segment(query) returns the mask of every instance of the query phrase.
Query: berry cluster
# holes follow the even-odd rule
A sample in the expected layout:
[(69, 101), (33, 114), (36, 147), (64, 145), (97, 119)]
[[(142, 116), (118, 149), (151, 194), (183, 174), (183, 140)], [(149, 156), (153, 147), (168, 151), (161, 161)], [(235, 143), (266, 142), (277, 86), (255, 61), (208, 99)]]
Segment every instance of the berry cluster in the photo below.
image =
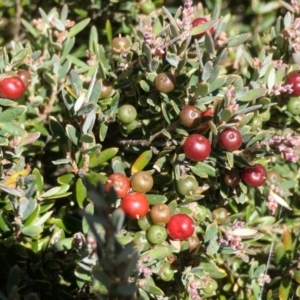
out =
[[(169, 237), (174, 240), (185, 240), (189, 238), (193, 235), (195, 227), (193, 219), (189, 216), (187, 214), (179, 213), (172, 215), (172, 211), (167, 204), (161, 203), (153, 205), (149, 211), (150, 206), (147, 198), (145, 194), (151, 190), (154, 182), (151, 173), (144, 171), (139, 171), (133, 175), (130, 179), (121, 173), (115, 173), (109, 176), (105, 184), (105, 190), (108, 192), (113, 187), (117, 196), (121, 199), (121, 208), (129, 219), (137, 219), (140, 228), (146, 231), (146, 238), (151, 244), (160, 245)], [(192, 239), (190, 242), (195, 244), (195, 239)]]
[[(209, 157), (212, 151), (212, 147), (210, 141), (203, 135), (198, 133), (200, 129), (202, 132), (205, 127), (209, 127), (207, 122), (201, 124), (204, 113), (208, 116), (212, 116), (213, 111), (209, 108), (202, 113), (196, 106), (188, 105), (181, 110), (179, 117), (180, 123), (186, 127), (192, 128), (196, 128), (196, 132), (189, 135), (185, 140), (183, 144), (183, 149), (186, 157), (196, 162), (204, 161)], [(239, 183), (241, 178), (249, 187), (258, 187), (264, 184), (266, 180), (266, 169), (260, 164), (255, 164), (254, 166), (245, 168), (242, 172), (236, 169), (226, 170), (224, 176), (224, 180), (227, 185), (234, 187)], [(242, 135), (236, 128), (230, 127), (221, 131), (217, 138), (217, 145), (223, 150), (231, 152), (237, 150), (241, 147), (243, 142)], [(185, 178), (180, 180), (178, 186), (178, 190), (181, 195), (187, 195), (196, 192), (199, 186), (197, 180), (192, 176), (188, 176)], [(185, 182), (184, 186), (180, 183)]]

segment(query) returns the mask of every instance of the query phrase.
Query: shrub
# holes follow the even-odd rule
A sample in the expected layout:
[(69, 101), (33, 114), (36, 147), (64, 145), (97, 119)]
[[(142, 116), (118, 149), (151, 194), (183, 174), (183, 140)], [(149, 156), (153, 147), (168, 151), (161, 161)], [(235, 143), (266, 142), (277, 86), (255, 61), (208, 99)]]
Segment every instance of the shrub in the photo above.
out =
[[(1, 37), (0, 62), (0, 141), (1, 153), (0, 210), (0, 295), (2, 299), (215, 299), (288, 299), (300, 296), (298, 255), (299, 249), (299, 151), (300, 147), (298, 98), (299, 52), (300, 2), (259, 2), (245, 10), (245, 16), (236, 13), (234, 2), (206, 0), (206, 6), (187, 0), (180, 6), (162, 6), (161, 1), (99, 1), (88, 5), (80, 2), (58, 5), (57, 1), (49, 2), (50, 8), (36, 8), (36, 1), (18, 2), (14, 8), (9, 2), (0, 5), (7, 9), (2, 14), (4, 26), (15, 18), (14, 31)], [(233, 133), (238, 140), (228, 140), (228, 132)]]

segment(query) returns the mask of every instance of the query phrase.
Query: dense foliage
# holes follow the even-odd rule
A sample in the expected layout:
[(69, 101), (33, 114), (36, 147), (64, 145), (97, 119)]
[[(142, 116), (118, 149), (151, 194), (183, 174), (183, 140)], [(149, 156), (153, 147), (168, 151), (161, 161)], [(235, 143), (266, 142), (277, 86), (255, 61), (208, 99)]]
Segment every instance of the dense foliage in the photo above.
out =
[(0, 299), (199, 299), (293, 299), (300, 296), (299, 236), (300, 214), (299, 195), (300, 115), (300, 1), (236, 1), (208, 0), (197, 3), (187, 0), (180, 3), (145, 0), (137, 1), (54, 1), (7, 0), (0, 4), (0, 175)]

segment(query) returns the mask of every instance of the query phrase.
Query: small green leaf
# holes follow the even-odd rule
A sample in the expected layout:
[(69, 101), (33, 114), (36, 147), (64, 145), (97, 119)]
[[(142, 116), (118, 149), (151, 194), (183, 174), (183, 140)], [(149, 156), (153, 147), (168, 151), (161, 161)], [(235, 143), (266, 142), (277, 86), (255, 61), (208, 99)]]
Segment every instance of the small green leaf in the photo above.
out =
[(275, 83), (275, 69), (274, 67), (272, 68), (271, 69), (268, 75), (267, 84), (269, 90), (271, 90), (273, 87)]
[(150, 87), (148, 83), (144, 80), (140, 80), (140, 84), (142, 89), (146, 92), (149, 92), (150, 91)]
[(38, 226), (30, 225), (28, 226), (23, 228), (22, 230), (22, 234), (32, 237), (35, 237), (39, 235), (43, 230), (41, 226)]
[[(70, 62), (79, 68), (80, 68), (81, 72), (88, 71), (90, 67), (83, 61), (79, 59), (72, 55), (68, 54), (67, 57), (68, 60), (70, 60)], [(79, 70), (78, 68), (77, 71)]]
[(71, 184), (73, 180), (75, 177), (75, 175), (73, 174), (68, 173), (63, 175), (62, 175), (57, 178), (57, 182), (61, 185), (64, 185)]
[(82, 82), (80, 78), (78, 73), (76, 71), (72, 70), (70, 72), (70, 77), (72, 88), (78, 98), (80, 96), (79, 91), (80, 93), (83, 89)]
[(79, 278), (84, 281), (89, 282), (91, 281), (91, 275), (89, 270), (86, 270), (79, 266), (77, 268), (76, 266), (75, 273), (74, 271), (75, 276)]
[(206, 272), (208, 273), (210, 277), (217, 279), (226, 277), (227, 275), (227, 273), (222, 269), (217, 266), (216, 265), (215, 263), (211, 262), (207, 263), (203, 262), (204, 263), (200, 263), (200, 267)]
[(207, 242), (217, 237), (218, 229), (218, 227), (216, 223), (215, 222), (207, 226), (204, 238), (204, 242)]
[(142, 287), (143, 290), (151, 294), (156, 295), (164, 295), (164, 294), (162, 290), (156, 286), (155, 285), (147, 284), (147, 285)]
[(68, 238), (62, 239), (55, 243), (52, 247), (54, 250), (55, 251), (62, 251), (71, 250), (74, 246), (73, 242), (74, 238), (72, 237)]
[(82, 134), (80, 138), (80, 141), (84, 143), (93, 143), (94, 141), (94, 140), (93, 136), (92, 136), (88, 134)]
[[(86, 219), (87, 218), (83, 218), (82, 223), (82, 232), (85, 234), (87, 234), (89, 230), (89, 225)], [(93, 203), (89, 203), (85, 208), (85, 212), (91, 215), (93, 215), (94, 211), (94, 207)]]
[(125, 169), (123, 162), (122, 164), (122, 159), (120, 157), (116, 157), (112, 159), (112, 168), (115, 174), (116, 173), (120, 173), (126, 176), (124, 168)]
[(62, 185), (64, 186), (60, 186), (54, 187), (50, 189), (44, 193), (39, 196), (42, 198), (48, 198), (53, 196), (57, 196), (57, 195), (66, 193), (69, 189), (70, 186), (68, 185)]
[(251, 54), (247, 51), (246, 51), (244, 47), (241, 47), (242, 51), (242, 52), (244, 56), (247, 61), (247, 62), (253, 69), (253, 60)]
[(99, 42), (98, 35), (98, 34), (97, 30), (95, 26), (92, 26), (91, 29), (89, 39), (89, 50), (93, 53), (97, 52), (95, 50), (95, 46), (96, 48)]
[(163, 196), (164, 195), (154, 194), (146, 194), (146, 196), (148, 200), (150, 205), (156, 205), (154, 204), (164, 203), (168, 201), (167, 197)]
[(55, 165), (68, 164), (70, 163), (69, 159), (59, 159), (51, 162)]
[(147, 292), (146, 292), (141, 288), (139, 288), (138, 290), (139, 292), (140, 297), (141, 295), (141, 299), (146, 300), (150, 300), (150, 299)]
[(99, 134), (100, 141), (104, 141), (107, 133), (108, 127), (108, 125), (104, 122), (102, 122), (100, 127)]
[(96, 116), (96, 114), (94, 110), (91, 111), (87, 114), (82, 127), (82, 132), (86, 134), (87, 133), (92, 130), (93, 127), (95, 122)]
[(190, 168), (193, 173), (198, 176), (202, 178), (208, 178), (208, 176), (206, 172), (200, 167), (202, 166), (196, 167), (198, 166), (191, 166)]
[(251, 101), (259, 98), (263, 96), (267, 93), (267, 90), (263, 88), (254, 88), (256, 89), (249, 90), (246, 94), (241, 100), (244, 101)]
[(209, 243), (208, 248), (207, 246), (206, 253), (209, 255), (215, 255), (218, 251), (220, 247), (217, 241), (215, 240), (211, 240)]
[(283, 263), (285, 258), (286, 253), (284, 245), (282, 242), (278, 242), (275, 247), (275, 261), (276, 265), (279, 265)]
[(68, 140), (68, 136), (67, 136), (63, 127), (62, 126), (54, 117), (50, 116), (50, 129), (54, 138), (58, 141), (57, 142), (61, 144), (61, 145), (65, 145), (66, 144)]
[(234, 164), (234, 156), (232, 152), (228, 152), (228, 150), (226, 153), (227, 161), (230, 167), (233, 168)]
[(53, 211), (48, 211), (50, 212), (47, 212), (43, 215), (38, 218), (34, 223), (35, 226), (39, 226), (44, 224), (50, 217), (52, 215)]
[(152, 152), (151, 150), (147, 150), (141, 154), (140, 155), (133, 164), (131, 168), (131, 173), (134, 174), (138, 172), (143, 170), (148, 164), (150, 161), (152, 157)]
[(60, 16), (60, 20), (63, 22), (65, 22), (67, 20), (68, 14), (69, 12), (68, 7), (65, 3), (65, 6), (64, 4), (61, 10)]
[(208, 178), (208, 176), (215, 176), (216, 174), (215, 169), (209, 165), (205, 163), (201, 162), (199, 162), (194, 166), (192, 166), (190, 167), (192, 172), (196, 175), (203, 178)]
[(66, 30), (64, 29), (66, 29), (64, 24), (60, 19), (54, 18), (52, 21), (54, 26), (55, 26), (56, 29), (62, 32)]
[(5, 233), (9, 232), (10, 230), (11, 232), (11, 227), (9, 226), (11, 226), (6, 218), (2, 215), (0, 215), (0, 230)]
[(86, 18), (88, 19), (85, 19), (81, 21), (71, 28), (68, 33), (67, 37), (70, 38), (76, 35), (86, 27), (89, 23), (90, 22), (90, 18)]
[(88, 15), (88, 11), (86, 9), (74, 8), (74, 12), (77, 14), (81, 17), (86, 17)]
[(88, 100), (91, 103), (97, 103), (98, 100), (101, 92), (102, 86), (101, 82), (98, 79), (94, 85), (92, 91)]
[(107, 19), (105, 25), (105, 30), (108, 43), (111, 44), (112, 40), (112, 36), (113, 36), (111, 23), (109, 19)]
[(69, 124), (66, 127), (66, 133), (74, 145), (78, 145), (80, 134), (76, 129), (76, 128)]
[(244, 43), (246, 41), (251, 37), (251, 34), (249, 33), (244, 33), (239, 35), (238, 35), (231, 38), (226, 41), (226, 43), (228, 46), (229, 47), (234, 47)]
[(292, 281), (291, 277), (282, 277), (279, 288), (279, 299), (282, 300), (286, 300), (290, 299), (290, 293), (292, 285)]
[(81, 178), (79, 178), (76, 182), (76, 199), (79, 206), (79, 207), (83, 208), (83, 204), (87, 197), (87, 193), (85, 185), (83, 183)]
[(226, 122), (230, 120), (232, 118), (233, 114), (231, 110), (229, 109), (224, 109), (220, 114), (220, 120), (224, 122)]
[(177, 68), (180, 61), (180, 57), (175, 54), (168, 52), (167, 51), (166, 58), (167, 62), (172, 66), (176, 68)]
[(61, 66), (59, 69), (58, 74), (58, 81), (60, 81), (64, 78), (66, 77), (66, 76), (69, 72), (72, 65), (70, 61), (68, 60), (66, 60)]
[(74, 46), (75, 42), (75, 38), (73, 37), (71, 38), (67, 38), (64, 42), (64, 46), (62, 52), (61, 59), (62, 63), (67, 57), (69, 53), (70, 53)]
[(122, 245), (125, 245), (133, 241), (133, 237), (127, 236), (117, 236), (117, 238), (118, 242)]
[(28, 145), (33, 143), (37, 140), (38, 140), (41, 134), (40, 132), (31, 132), (33, 133), (28, 133), (26, 136), (22, 137), (19, 143), (19, 146), (23, 146)]
[(92, 273), (95, 279), (99, 281), (105, 286), (109, 286), (110, 282), (110, 279), (108, 275), (102, 270), (101, 271), (97, 265), (93, 270)]
[(74, 102), (70, 94), (65, 91), (67, 90), (63, 89), (62, 90), (62, 97), (64, 104), (69, 111), (73, 108), (74, 104)]
[(108, 161), (117, 155), (119, 148), (115, 147), (113, 148), (109, 148), (102, 151), (101, 152), (99, 156), (98, 154), (96, 158), (97, 160), (97, 165), (102, 164)]
[(15, 101), (7, 99), (1, 98), (0, 99), (0, 105), (3, 106), (16, 106), (17, 104)]
[(6, 133), (10, 134), (14, 136), (17, 136), (22, 137), (27, 135), (27, 132), (22, 128), (21, 127), (10, 122), (0, 122), (0, 129)]
[(50, 25), (50, 22), (48, 16), (44, 10), (40, 7), (38, 9), (41, 16), (44, 22), (48, 25)]
[(40, 207), (38, 204), (35, 209), (26, 220), (24, 223), (24, 226), (28, 226), (33, 224), (38, 217), (40, 213)]
[(161, 17), (161, 16), (157, 18), (156, 17), (153, 27), (153, 34), (157, 35), (162, 31), (163, 27), (162, 23), (163, 21)]
[(241, 99), (246, 95), (249, 89), (248, 87), (244, 87), (236, 91), (235, 95), (236, 99), (240, 100)]
[(214, 69), (213, 63), (210, 61), (208, 61), (204, 66), (202, 74), (202, 80), (205, 82), (210, 78), (212, 73), (213, 73)]
[(262, 107), (262, 105), (260, 104), (258, 105), (254, 105), (252, 106), (239, 109), (238, 110), (236, 113), (237, 114), (243, 114), (241, 113), (245, 114), (253, 111), (257, 111), (258, 109)]
[(23, 49), (13, 56), (12, 61), (11, 59), (11, 64), (15, 65), (13, 66), (17, 66), (21, 65), (28, 54), (28, 49), (24, 48), (26, 49)]
[[(226, 77), (224, 76), (220, 76), (220, 77), (213, 81), (209, 86), (209, 91), (210, 93), (214, 91), (220, 87), (223, 86), (224, 82), (225, 84)], [(204, 96), (205, 96), (208, 94), (206, 93)]]
[(0, 191), (2, 190), (7, 193), (14, 196), (21, 197), (24, 195), (18, 190), (5, 185), (6, 184), (0, 183)]
[(210, 89), (210, 84), (206, 82), (201, 82), (197, 88), (195, 92), (197, 95), (203, 97), (207, 96), (208, 93)]
[(22, 220), (26, 220), (31, 213), (35, 210), (37, 203), (35, 199), (30, 199), (25, 198), (21, 199), (21, 200), (19, 204), (18, 211), (18, 212)]
[(36, 31), (36, 30), (29, 22), (22, 18), (21, 20), (22, 24), (28, 31), (33, 37), (37, 38), (38, 34)]
[(214, 45), (214, 42), (212, 36), (210, 34), (206, 34), (205, 37), (205, 46), (208, 53), (212, 58), (215, 57), (215, 53), (216, 53)]

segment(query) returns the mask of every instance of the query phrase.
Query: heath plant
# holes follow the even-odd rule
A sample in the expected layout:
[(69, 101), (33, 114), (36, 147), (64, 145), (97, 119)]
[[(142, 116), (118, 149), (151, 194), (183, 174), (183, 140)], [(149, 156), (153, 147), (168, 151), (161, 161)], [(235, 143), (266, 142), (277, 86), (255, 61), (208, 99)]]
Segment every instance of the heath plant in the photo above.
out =
[(121, 299), (196, 300), (209, 299), (286, 300), (300, 297), (299, 232), (300, 224), (299, 185), (300, 131), (300, 1), (225, 1), (219, 0), (168, 2), (150, 0), (130, 1), (50, 1), (43, 4), (33, 0), (8, 1), (0, 4), (0, 290), (0, 299)]

